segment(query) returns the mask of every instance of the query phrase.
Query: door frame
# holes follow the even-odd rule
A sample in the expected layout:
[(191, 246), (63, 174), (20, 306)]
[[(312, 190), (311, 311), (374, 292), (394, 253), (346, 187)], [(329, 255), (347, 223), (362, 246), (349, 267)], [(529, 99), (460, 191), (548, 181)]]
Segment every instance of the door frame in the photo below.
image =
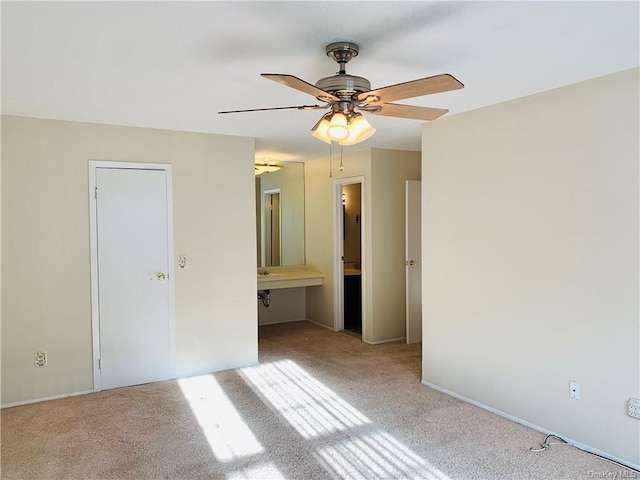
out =
[(168, 250), (167, 255), (168, 273), (167, 277), (169, 293), (169, 367), (172, 378), (175, 372), (175, 314), (174, 291), (174, 271), (173, 204), (172, 173), (172, 165), (168, 164), (107, 161), (90, 160), (88, 163), (89, 187), (90, 246), (91, 268), (91, 307), (93, 366), (93, 392), (101, 391), (100, 354), (100, 333), (98, 263), (97, 226), (96, 177), (98, 168), (118, 169), (153, 170), (166, 171), (167, 225), (168, 235), (167, 242)]
[(367, 213), (365, 207), (365, 200), (366, 188), (364, 175), (334, 180), (333, 211), (333, 241), (334, 303), (334, 331), (344, 330), (344, 288), (343, 265), (343, 250), (344, 236), (342, 190), (344, 185), (361, 184), (361, 280), (362, 338), (365, 342), (366, 328), (366, 288), (365, 290), (367, 265), (366, 258), (366, 229)]
[[(406, 337), (406, 343), (409, 344), (410, 338), (410, 323), (411, 319), (410, 312), (410, 279), (412, 266), (408, 265), (411, 260), (409, 253), (409, 247), (410, 239), (408, 233), (409, 233), (410, 217), (409, 219), (411, 201), (409, 189), (411, 184), (418, 187), (418, 192), (420, 195), (420, 200), (417, 205), (421, 213), (422, 207), (422, 184), (421, 180), (405, 180), (405, 295)], [(420, 235), (420, 255), (417, 266), (420, 274), (420, 283), (422, 276), (422, 254), (421, 250), (422, 226), (418, 231)], [(420, 308), (422, 305), (422, 291), (420, 288)], [(422, 327), (420, 327), (420, 344), (422, 341)], [(420, 225), (422, 225), (421, 216), (419, 216)], [(422, 315), (420, 318), (420, 326), (422, 321)]]

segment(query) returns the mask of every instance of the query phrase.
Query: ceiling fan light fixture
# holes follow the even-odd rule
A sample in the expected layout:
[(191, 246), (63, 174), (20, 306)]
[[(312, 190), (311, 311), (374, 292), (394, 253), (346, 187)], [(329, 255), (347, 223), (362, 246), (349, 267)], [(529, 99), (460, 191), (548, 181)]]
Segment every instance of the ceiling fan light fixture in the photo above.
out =
[[(350, 146), (361, 142), (372, 136), (376, 131), (361, 113), (351, 112), (351, 118), (349, 119), (342, 113), (337, 113), (330, 113), (323, 116), (312, 129), (312, 136), (326, 143), (331, 144), (334, 140), (343, 146)], [(345, 138), (339, 139), (335, 138), (336, 132), (344, 136), (345, 131), (347, 134)]]
[(261, 175), (265, 173), (270, 173), (275, 172), (283, 168), (283, 165), (279, 164), (271, 163), (255, 163), (255, 176)]
[(331, 118), (330, 125), (327, 131), (327, 135), (334, 141), (339, 142), (345, 140), (349, 137), (350, 131), (348, 127), (348, 123), (347, 118), (344, 114), (340, 113), (334, 113)]

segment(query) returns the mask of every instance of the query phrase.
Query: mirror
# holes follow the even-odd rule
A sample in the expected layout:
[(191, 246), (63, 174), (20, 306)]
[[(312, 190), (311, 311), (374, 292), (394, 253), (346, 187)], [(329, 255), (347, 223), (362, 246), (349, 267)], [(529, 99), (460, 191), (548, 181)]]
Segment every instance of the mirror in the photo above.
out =
[(255, 177), (256, 187), (257, 258), (257, 267), (282, 266), (300, 265), (305, 263), (304, 228), (304, 164), (300, 162), (283, 162), (283, 168), (274, 172), (264, 173)]

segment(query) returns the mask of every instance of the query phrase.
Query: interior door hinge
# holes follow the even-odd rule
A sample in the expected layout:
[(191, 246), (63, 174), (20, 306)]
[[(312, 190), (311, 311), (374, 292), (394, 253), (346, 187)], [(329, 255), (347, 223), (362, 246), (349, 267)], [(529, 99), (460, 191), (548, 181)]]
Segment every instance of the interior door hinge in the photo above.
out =
[(102, 359), (99, 359), (98, 362), (98, 368), (101, 369), (102, 369)]
[(96, 200), (98, 197), (98, 187), (95, 187), (95, 189), (94, 193)]

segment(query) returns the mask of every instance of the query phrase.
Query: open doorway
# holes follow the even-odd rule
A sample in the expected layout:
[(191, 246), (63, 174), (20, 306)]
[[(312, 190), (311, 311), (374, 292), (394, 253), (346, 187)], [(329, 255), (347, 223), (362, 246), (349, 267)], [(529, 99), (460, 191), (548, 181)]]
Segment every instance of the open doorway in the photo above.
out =
[(365, 317), (363, 308), (364, 302), (364, 282), (365, 260), (364, 229), (364, 177), (348, 178), (335, 181), (334, 250), (335, 254), (334, 261), (334, 283), (335, 293), (334, 297), (335, 325), (335, 331), (345, 331), (364, 339)]

